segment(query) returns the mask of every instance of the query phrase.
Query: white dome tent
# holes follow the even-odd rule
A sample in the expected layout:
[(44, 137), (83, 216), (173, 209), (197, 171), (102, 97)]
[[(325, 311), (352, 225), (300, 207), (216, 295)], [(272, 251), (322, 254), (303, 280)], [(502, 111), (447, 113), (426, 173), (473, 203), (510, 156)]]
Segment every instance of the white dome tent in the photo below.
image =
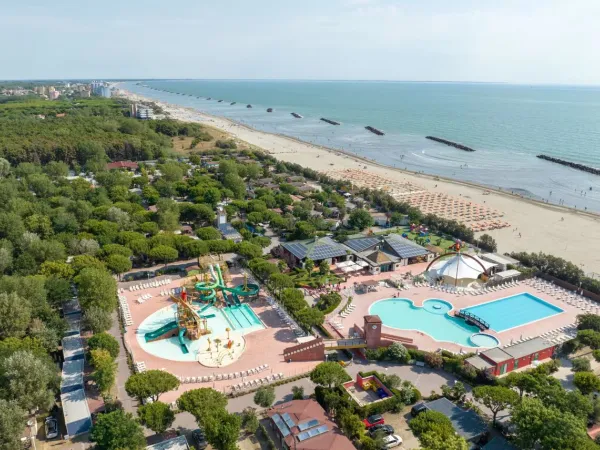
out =
[(489, 269), (496, 264), (485, 261), (473, 255), (457, 252), (459, 253), (453, 253), (451, 257), (446, 259), (440, 259), (448, 255), (444, 255), (433, 261), (427, 268), (427, 275), (432, 280), (441, 280), (445, 284), (460, 287), (466, 287), (478, 279), (481, 274), (489, 274)]

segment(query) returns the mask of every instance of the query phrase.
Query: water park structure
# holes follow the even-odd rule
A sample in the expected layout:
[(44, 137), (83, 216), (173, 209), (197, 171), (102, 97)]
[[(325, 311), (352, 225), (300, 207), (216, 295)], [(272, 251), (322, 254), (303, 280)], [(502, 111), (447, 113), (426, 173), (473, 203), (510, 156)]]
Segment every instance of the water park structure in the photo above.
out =
[[(179, 288), (175, 295), (170, 294), (169, 298), (177, 305), (175, 320), (169, 322), (152, 331), (146, 332), (144, 338), (146, 343), (166, 339), (177, 336), (182, 354), (189, 354), (189, 347), (185, 342), (184, 337), (192, 341), (199, 340), (202, 336), (212, 333), (207, 320), (215, 318), (215, 314), (208, 313), (202, 314), (213, 307), (221, 306), (229, 319), (233, 322), (234, 328), (244, 328), (244, 324), (253, 322), (252, 318), (247, 317), (248, 311), (244, 312), (240, 298), (256, 298), (259, 292), (259, 285), (247, 282), (247, 276), (244, 276), (244, 284), (234, 287), (228, 287), (224, 279), (221, 267), (217, 264), (210, 264), (204, 276), (204, 280), (196, 283), (193, 287), (198, 294), (196, 298), (188, 294), (185, 287)], [(233, 342), (229, 341), (226, 348), (231, 348)]]

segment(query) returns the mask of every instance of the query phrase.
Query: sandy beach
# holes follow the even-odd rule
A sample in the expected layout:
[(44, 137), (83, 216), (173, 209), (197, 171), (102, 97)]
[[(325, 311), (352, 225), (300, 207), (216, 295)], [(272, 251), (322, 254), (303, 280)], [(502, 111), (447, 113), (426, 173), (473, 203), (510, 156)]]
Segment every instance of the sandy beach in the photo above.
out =
[(516, 251), (542, 252), (562, 257), (577, 264), (587, 273), (600, 271), (600, 223), (600, 215), (596, 214), (538, 202), (470, 183), (396, 169), (347, 153), (317, 146), (284, 136), (258, 131), (224, 118), (212, 116), (193, 109), (165, 103), (143, 97), (121, 90), (129, 99), (152, 101), (159, 105), (175, 119), (201, 123), (229, 133), (237, 139), (264, 150), (280, 160), (295, 163), (339, 177), (349, 176), (355, 184), (360, 185), (362, 180), (377, 179), (382, 180), (380, 184), (398, 199), (403, 199), (420, 208), (424, 213), (433, 212), (446, 217), (457, 218), (477, 230), (476, 235), (487, 233), (495, 239), (500, 253)]

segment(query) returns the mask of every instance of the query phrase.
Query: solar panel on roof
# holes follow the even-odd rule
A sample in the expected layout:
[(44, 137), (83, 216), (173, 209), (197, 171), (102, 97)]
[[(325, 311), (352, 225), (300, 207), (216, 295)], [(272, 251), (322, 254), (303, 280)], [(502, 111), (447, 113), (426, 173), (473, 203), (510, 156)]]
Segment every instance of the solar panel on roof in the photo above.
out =
[(409, 241), (404, 238), (399, 238), (395, 236), (391, 236), (387, 238), (386, 237), (386, 241), (398, 255), (402, 258), (407, 258), (424, 255), (428, 253), (427, 250)]
[(289, 251), (295, 256), (300, 259), (303, 259), (306, 255), (306, 248), (304, 245), (297, 243), (288, 243), (284, 244), (284, 248), (285, 248)]
[(310, 430), (302, 432), (297, 435), (298, 440), (302, 442), (303, 441), (316, 436), (320, 435), (329, 431), (329, 429), (327, 425), (322, 425), (318, 427), (310, 429)]
[(308, 421), (298, 424), (298, 427), (300, 431), (304, 431), (316, 426), (320, 423), (319, 422), (317, 419), (312, 419)]
[(349, 247), (358, 252), (361, 252), (379, 243), (379, 238), (360, 238), (348, 240), (345, 244)]
[(275, 423), (280, 432), (283, 437), (285, 437), (291, 434), (291, 432), (287, 425), (285, 424), (283, 420), (279, 414), (275, 414), (272, 418), (274, 423)]
[(285, 413), (281, 415), (286, 424), (289, 428), (293, 428), (295, 425), (295, 423), (291, 417), (288, 413)]

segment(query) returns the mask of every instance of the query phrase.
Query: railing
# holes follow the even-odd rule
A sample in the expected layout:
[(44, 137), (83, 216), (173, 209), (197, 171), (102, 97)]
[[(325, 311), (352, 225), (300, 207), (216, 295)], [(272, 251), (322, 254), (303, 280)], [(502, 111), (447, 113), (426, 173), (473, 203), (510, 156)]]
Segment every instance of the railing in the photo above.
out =
[(346, 339), (328, 340), (324, 340), (325, 347), (328, 349), (334, 349), (355, 348), (361, 348), (366, 347), (366, 339), (350, 338), (344, 338)]
[(490, 328), (489, 324), (485, 321), (479, 317), (474, 314), (464, 310), (459, 310), (456, 314), (457, 317), (460, 317), (471, 322), (477, 326), (482, 330), (486, 330)]

